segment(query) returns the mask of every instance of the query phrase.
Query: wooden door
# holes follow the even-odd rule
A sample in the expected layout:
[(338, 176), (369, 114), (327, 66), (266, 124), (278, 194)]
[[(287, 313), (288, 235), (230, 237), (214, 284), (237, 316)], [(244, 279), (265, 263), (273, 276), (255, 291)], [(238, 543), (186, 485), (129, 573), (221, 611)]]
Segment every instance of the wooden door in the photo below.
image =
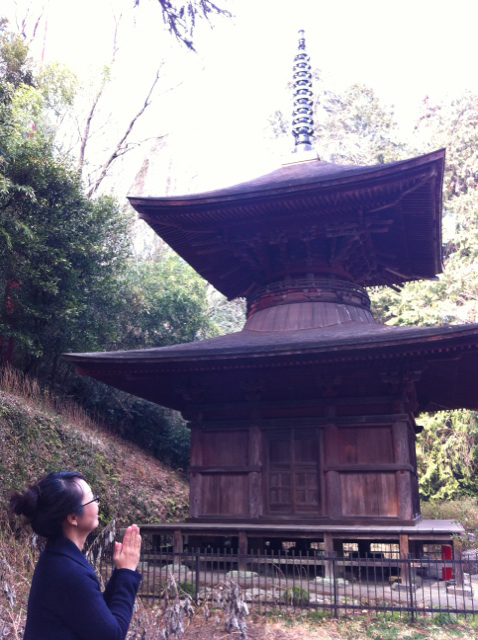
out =
[(266, 433), (267, 477), (267, 506), (269, 514), (303, 514), (318, 515), (320, 510), (319, 487), (319, 457), (318, 434), (317, 430), (303, 429), (290, 429), (281, 431), (272, 430)]

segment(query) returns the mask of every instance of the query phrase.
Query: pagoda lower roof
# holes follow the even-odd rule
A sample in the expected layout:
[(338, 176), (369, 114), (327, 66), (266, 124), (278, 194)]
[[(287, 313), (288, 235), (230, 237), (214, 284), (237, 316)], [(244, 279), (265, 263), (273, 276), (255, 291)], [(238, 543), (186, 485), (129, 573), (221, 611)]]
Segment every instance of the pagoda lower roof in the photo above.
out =
[(227, 297), (246, 296), (251, 289), (274, 279), (272, 255), (279, 239), (307, 236), (314, 242), (331, 238), (338, 253), (350, 253), (345, 244), (353, 238), (361, 260), (372, 264), (372, 269), (363, 271), (355, 263), (349, 274), (353, 281), (364, 286), (391, 284), (401, 284), (405, 281), (433, 277), (441, 271), (441, 205), (445, 150), (440, 150), (426, 155), (399, 162), (372, 166), (339, 165), (318, 160), (310, 160), (288, 164), (264, 176), (235, 186), (199, 194), (170, 197), (129, 196), (131, 204), (155, 231), (200, 274)]
[(446, 347), (446, 342), (455, 341), (461, 337), (474, 339), (478, 350), (478, 325), (469, 325), (429, 327), (400, 327), (377, 324), (367, 324), (359, 322), (349, 322), (330, 327), (315, 329), (276, 331), (263, 331), (245, 330), (209, 339), (155, 348), (123, 351), (68, 354), (64, 357), (80, 366), (82, 362), (99, 364), (114, 363), (162, 364), (171, 363), (180, 367), (195, 363), (218, 362), (226, 361), (232, 366), (235, 359), (252, 358), (268, 359), (286, 355), (320, 354), (330, 359), (349, 357), (356, 359), (370, 350), (378, 357), (386, 349), (411, 350), (410, 353), (419, 353), (422, 349), (426, 350)]
[[(177, 408), (177, 403), (168, 401), (167, 388), (174, 388), (174, 374), (185, 374), (192, 377), (215, 371), (242, 370), (280, 368), (292, 371), (294, 367), (313, 366), (326, 371), (343, 367), (375, 368), (384, 364), (391, 370), (406, 370), (423, 369), (421, 380), (417, 385), (417, 392), (421, 391), (423, 402), (419, 400), (422, 410), (462, 408), (478, 409), (478, 383), (474, 382), (478, 368), (478, 325), (427, 327), (401, 327), (355, 322), (350, 322), (325, 328), (287, 331), (258, 331), (248, 330), (196, 342), (141, 350), (68, 354), (64, 358), (76, 365), (78, 373), (90, 376), (149, 400)], [(163, 392), (159, 380), (167, 380)]]

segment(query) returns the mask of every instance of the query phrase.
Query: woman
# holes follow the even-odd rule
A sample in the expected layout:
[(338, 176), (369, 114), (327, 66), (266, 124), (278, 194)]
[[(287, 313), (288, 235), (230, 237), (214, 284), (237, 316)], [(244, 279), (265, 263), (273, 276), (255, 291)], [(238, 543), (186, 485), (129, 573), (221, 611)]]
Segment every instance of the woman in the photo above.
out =
[(94, 494), (82, 475), (76, 472), (59, 472), (50, 474), (21, 493), (16, 492), (11, 496), (10, 507), (15, 514), (26, 516), (36, 534), (47, 538), (46, 548), (42, 553), (34, 572), (28, 604), (27, 617), (24, 640), (122, 640), (126, 637), (141, 576), (135, 571), (139, 561), (141, 541), (138, 527), (134, 524), (127, 529), (122, 543), (116, 543), (113, 557), (115, 569), (103, 595), (100, 590), (98, 579), (82, 552), (87, 537), (98, 525), (98, 505), (99, 497)]

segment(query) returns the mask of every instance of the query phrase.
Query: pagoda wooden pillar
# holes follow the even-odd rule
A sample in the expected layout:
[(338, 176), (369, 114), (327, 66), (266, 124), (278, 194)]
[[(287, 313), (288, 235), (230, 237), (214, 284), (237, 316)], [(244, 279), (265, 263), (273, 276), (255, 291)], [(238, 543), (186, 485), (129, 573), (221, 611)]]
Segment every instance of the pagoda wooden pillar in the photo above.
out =
[[(202, 475), (195, 471), (190, 472), (190, 495), (189, 514), (191, 518), (196, 518), (200, 516), (202, 512)], [(200, 439), (200, 433), (197, 428), (192, 428), (191, 432), (190, 459), (190, 463), (191, 467), (202, 467), (202, 449)]]
[[(401, 469), (396, 472), (397, 495), (398, 507), (398, 515), (401, 520), (412, 520), (414, 516), (413, 509), (413, 505), (411, 479), (411, 472), (408, 470)], [(395, 422), (392, 427), (394, 452), (395, 463), (401, 465), (411, 465), (408, 437), (409, 424), (405, 422)]]
[(262, 468), (263, 458), (263, 444), (261, 428), (254, 424), (249, 427), (249, 467), (255, 470), (249, 471), (249, 516), (254, 519), (262, 517), (263, 512)]
[(332, 519), (339, 519), (342, 514), (342, 502), (341, 495), (340, 476), (337, 470), (327, 468), (338, 464), (339, 459), (338, 444), (338, 430), (337, 426), (333, 424), (328, 424), (324, 431), (324, 438), (325, 458), (327, 466), (325, 472), (326, 496), (326, 511), (328, 516)]

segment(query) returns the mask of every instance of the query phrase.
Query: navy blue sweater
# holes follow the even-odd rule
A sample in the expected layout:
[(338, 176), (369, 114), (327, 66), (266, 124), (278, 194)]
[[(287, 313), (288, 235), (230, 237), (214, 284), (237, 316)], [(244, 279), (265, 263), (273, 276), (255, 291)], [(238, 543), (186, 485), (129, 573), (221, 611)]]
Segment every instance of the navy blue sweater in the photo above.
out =
[(47, 543), (46, 548), (42, 553), (34, 572), (28, 604), (27, 619), (24, 640), (122, 640), (126, 637), (132, 614), (135, 597), (141, 580), (140, 573), (126, 569), (115, 570), (106, 587), (104, 594), (101, 593), (99, 583), (94, 571), (84, 556), (73, 542), (63, 536)]

